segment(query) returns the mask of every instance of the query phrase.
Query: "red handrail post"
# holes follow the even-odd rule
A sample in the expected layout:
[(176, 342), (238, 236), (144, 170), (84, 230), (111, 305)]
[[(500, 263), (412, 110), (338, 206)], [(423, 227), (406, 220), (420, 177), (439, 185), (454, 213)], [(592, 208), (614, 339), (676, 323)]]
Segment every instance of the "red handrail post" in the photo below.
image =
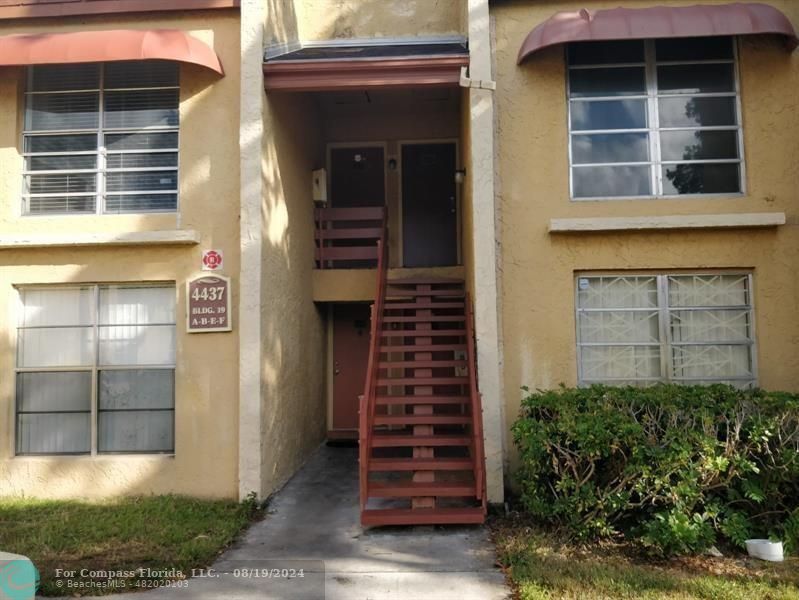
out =
[(377, 286), (374, 303), (371, 308), (370, 348), (368, 358), (366, 379), (364, 393), (360, 399), (359, 430), (359, 447), (360, 505), (362, 512), (365, 508), (368, 498), (368, 463), (371, 451), (371, 432), (376, 406), (376, 395), (379, 366), (379, 354), (380, 334), (383, 324), (383, 311), (387, 273), (387, 242), (386, 220), (384, 213), (381, 228), (381, 235), (377, 242), (378, 257), (377, 272)]

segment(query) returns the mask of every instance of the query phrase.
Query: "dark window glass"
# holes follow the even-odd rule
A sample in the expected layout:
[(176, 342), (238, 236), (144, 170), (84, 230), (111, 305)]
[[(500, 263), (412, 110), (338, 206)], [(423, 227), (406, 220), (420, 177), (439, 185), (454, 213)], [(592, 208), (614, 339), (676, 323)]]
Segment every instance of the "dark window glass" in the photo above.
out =
[(174, 132), (161, 133), (151, 132), (136, 132), (132, 133), (108, 134), (104, 136), (106, 148), (110, 151), (134, 150), (173, 149), (178, 147), (178, 133)]
[(66, 173), (62, 174), (34, 175), (28, 175), (28, 189), (30, 194), (62, 194), (92, 192), (96, 191), (96, 175), (93, 173)]
[(571, 103), (571, 122), (572, 130), (634, 129), (647, 128), (646, 100), (642, 99), (629, 99), (627, 100), (579, 101)]
[(629, 95), (642, 95), (646, 93), (645, 72), (644, 67), (633, 67), (629, 68), (606, 68), (570, 70), (570, 89), (572, 97), (620, 96)]
[(97, 147), (97, 136), (93, 134), (88, 135), (51, 135), (31, 136), (25, 137), (25, 152), (32, 153), (73, 152), (96, 151)]
[(736, 99), (732, 97), (673, 97), (659, 99), (659, 115), (661, 127), (720, 126), (737, 125)]
[(144, 172), (140, 171), (133, 172), (111, 172), (106, 175), (106, 188), (108, 192), (141, 191), (149, 191), (172, 190), (177, 189), (177, 171)]
[(174, 448), (174, 371), (170, 370), (143, 370), (100, 371), (98, 385), (98, 452), (172, 452)]
[(568, 44), (568, 60), (571, 65), (585, 65), (630, 63), (645, 62), (644, 44), (642, 40), (626, 41), (584, 42)]
[(667, 131), (661, 132), (661, 153), (663, 161), (715, 159), (733, 159), (738, 158), (737, 132), (733, 130), (725, 130), (721, 131), (713, 130), (697, 130), (695, 131)]
[(658, 89), (659, 93), (683, 93), (687, 94), (702, 93), (735, 92), (733, 64), (697, 64), (695, 65), (660, 66), (657, 69)]
[(91, 213), (96, 211), (95, 196), (47, 196), (45, 197), (32, 197), (27, 200), (27, 212), (31, 214), (84, 213)]
[(123, 195), (109, 194), (106, 198), (106, 203), (105, 205), (107, 213), (120, 213), (139, 212), (143, 210), (154, 211), (159, 211), (176, 210), (177, 206), (177, 194), (165, 194), (145, 193), (143, 194), (127, 194)]
[(125, 61), (106, 63), (104, 87), (108, 89), (135, 88), (162, 87), (177, 87), (179, 80), (179, 68), (177, 63), (166, 61), (146, 61), (130, 62)]
[(574, 196), (578, 198), (601, 197), (646, 196), (651, 194), (650, 179), (650, 170), (648, 166), (605, 166), (601, 167), (579, 167), (573, 169), (573, 178)]
[(655, 41), (656, 55), (656, 61), (688, 61), (711, 60), (730, 60), (734, 58), (732, 37), (718, 37), (684, 38), (661, 39)]
[(33, 171), (72, 170), (96, 169), (97, 156), (95, 153), (90, 155), (71, 155), (49, 156), (37, 156), (29, 158), (28, 169)]
[(614, 134), (574, 135), (572, 139), (572, 154), (574, 164), (629, 162), (645, 162), (649, 160), (648, 133), (621, 133)]
[(98, 89), (100, 80), (100, 65), (96, 63), (89, 64), (47, 65), (32, 67), (31, 91), (39, 92), (48, 91), (73, 91)]
[(36, 94), (29, 97), (26, 119), (26, 129), (33, 131), (74, 130), (97, 128), (99, 119), (99, 93), (95, 92), (83, 93)]
[(663, 171), (663, 186), (665, 195), (697, 194), (736, 193), (740, 192), (740, 173), (738, 164), (681, 164), (664, 166)]
[(177, 127), (179, 122), (179, 93), (177, 89), (168, 89), (164, 90), (126, 91), (110, 91), (105, 94), (104, 126), (108, 128), (120, 128)]

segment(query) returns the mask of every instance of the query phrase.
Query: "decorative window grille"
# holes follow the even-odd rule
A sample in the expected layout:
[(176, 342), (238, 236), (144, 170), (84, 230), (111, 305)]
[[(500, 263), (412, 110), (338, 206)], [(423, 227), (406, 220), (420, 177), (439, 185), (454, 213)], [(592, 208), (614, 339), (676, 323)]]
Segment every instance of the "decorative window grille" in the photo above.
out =
[(582, 275), (577, 278), (577, 337), (579, 378), (582, 385), (595, 383), (644, 385), (659, 382), (698, 384), (724, 382), (743, 387), (756, 385), (756, 360), (751, 275), (720, 273), (689, 275)]

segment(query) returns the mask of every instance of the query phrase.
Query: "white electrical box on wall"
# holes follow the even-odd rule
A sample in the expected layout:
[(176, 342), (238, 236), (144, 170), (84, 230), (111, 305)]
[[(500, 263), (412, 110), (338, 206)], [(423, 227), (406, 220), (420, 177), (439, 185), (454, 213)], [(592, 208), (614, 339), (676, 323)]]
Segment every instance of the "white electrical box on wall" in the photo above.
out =
[(312, 172), (313, 194), (313, 198), (314, 202), (326, 203), (328, 201), (327, 186), (327, 174), (326, 169), (320, 169)]

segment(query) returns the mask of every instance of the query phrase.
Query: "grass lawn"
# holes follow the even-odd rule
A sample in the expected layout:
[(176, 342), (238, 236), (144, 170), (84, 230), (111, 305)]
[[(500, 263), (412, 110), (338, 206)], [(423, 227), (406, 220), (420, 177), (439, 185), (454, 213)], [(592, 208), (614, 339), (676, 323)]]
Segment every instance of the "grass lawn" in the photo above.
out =
[(604, 545), (599, 548), (583, 549), (558, 542), (556, 537), (524, 522), (520, 517), (495, 518), (490, 525), (500, 561), (520, 600), (799, 600), (799, 558), (789, 558), (783, 563), (769, 563), (742, 556), (715, 558), (707, 556), (666, 560), (648, 560), (633, 549), (620, 545)]
[[(25, 555), (33, 561), (41, 575), (41, 595), (70, 595), (64, 584), (58, 588), (55, 569), (74, 570), (79, 573), (81, 569), (118, 571), (135, 571), (141, 568), (156, 570), (176, 569), (189, 575), (192, 568), (207, 567), (258, 514), (254, 504), (203, 500), (173, 496), (153, 496), (98, 503), (0, 498), (0, 550)], [(85, 590), (71, 590), (85, 596), (121, 590)], [(144, 580), (138, 576), (126, 578), (128, 587), (145, 584)]]

